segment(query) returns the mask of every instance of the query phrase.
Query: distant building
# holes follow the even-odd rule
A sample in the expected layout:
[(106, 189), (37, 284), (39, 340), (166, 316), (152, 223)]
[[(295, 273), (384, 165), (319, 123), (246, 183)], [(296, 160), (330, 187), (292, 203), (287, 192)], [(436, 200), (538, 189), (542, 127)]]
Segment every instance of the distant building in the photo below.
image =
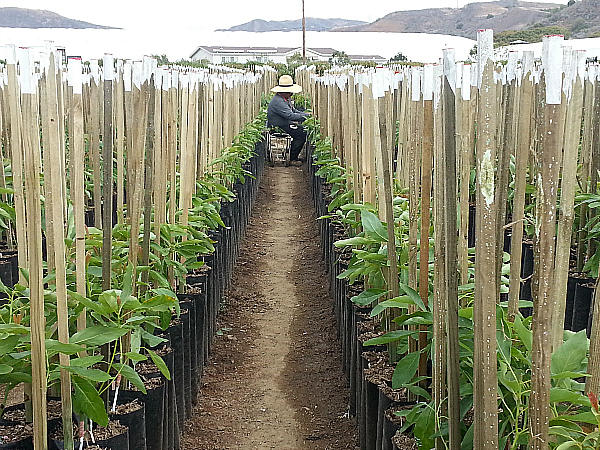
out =
[[(296, 54), (302, 54), (302, 47), (293, 48), (287, 47), (234, 47), (212, 46), (200, 46), (189, 56), (193, 60), (207, 60), (212, 64), (235, 63), (245, 63), (249, 61), (281, 63), (286, 64), (288, 58)], [(308, 61), (328, 61), (336, 50), (331, 48), (306, 48), (306, 57)]]
[(389, 61), (386, 59), (379, 55), (348, 55), (351, 62), (361, 63), (362, 62), (374, 62), (377, 64), (381, 64), (386, 63)]

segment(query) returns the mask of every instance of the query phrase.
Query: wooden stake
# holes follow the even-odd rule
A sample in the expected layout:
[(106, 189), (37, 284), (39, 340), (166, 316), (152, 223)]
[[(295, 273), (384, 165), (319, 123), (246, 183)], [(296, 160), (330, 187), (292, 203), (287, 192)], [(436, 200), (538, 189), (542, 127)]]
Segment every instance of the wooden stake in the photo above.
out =
[[(102, 261), (102, 289), (107, 290), (111, 288), (112, 237), (113, 223), (112, 217), (113, 209), (113, 124), (112, 106), (113, 102), (113, 59), (111, 55), (106, 55), (103, 62), (104, 72), (104, 123), (102, 155), (103, 165), (103, 212), (102, 218), (103, 234)], [(100, 203), (100, 198), (97, 198), (96, 200)]]
[(496, 449), (498, 445), (496, 329), (497, 278), (496, 246), (498, 189), (494, 172), (496, 164), (497, 134), (496, 85), (493, 74), (492, 47), (492, 30), (478, 31), (480, 91), (477, 127), (477, 183), (476, 228), (477, 232), (475, 264), (474, 323), (474, 449)]
[(545, 450), (549, 449), (550, 389), (551, 385), (550, 372), (552, 309), (553, 301), (554, 244), (556, 220), (556, 204), (560, 163), (559, 157), (562, 144), (561, 124), (564, 130), (561, 107), (561, 84), (562, 36), (547, 36), (544, 41), (545, 48), (543, 62), (545, 70), (542, 76), (542, 92), (545, 87), (545, 95), (543, 99), (541, 121), (543, 132), (539, 149), (537, 183), (536, 235), (537, 241), (536, 251), (537, 269), (537, 294), (534, 298), (532, 326), (532, 386), (529, 409), (530, 427), (530, 450)]
[[(152, 200), (153, 183), (154, 161), (155, 115), (155, 100), (156, 90), (154, 84), (154, 76), (152, 73), (147, 88), (149, 92), (148, 107), (148, 117), (146, 137), (145, 177), (144, 190), (144, 221), (142, 249), (142, 259), (141, 263), (144, 267), (149, 265), (151, 226)], [(148, 271), (142, 272), (142, 285), (140, 288), (140, 295), (142, 295), (147, 291), (148, 275)]]
[[(433, 91), (433, 65), (426, 65), (424, 69), (423, 84), (423, 136), (421, 170), (421, 220), (420, 239), (419, 292), (421, 299), (425, 305), (428, 305), (429, 287), (429, 231), (431, 223), (431, 201), (432, 179), (432, 156), (434, 140)], [(427, 344), (427, 337), (428, 327), (422, 324), (419, 335), (419, 350), (423, 350)], [(419, 376), (427, 376), (427, 352), (422, 352), (419, 364)]]
[[(28, 237), (28, 241), (18, 241), (19, 255), (19, 265), (29, 269), (31, 348), (32, 381), (31, 388), (33, 410), (34, 448), (45, 450), (47, 446), (46, 360), (44, 298), (42, 265), (41, 200), (39, 177), (41, 170), (39, 147), (34, 144), (34, 140), (38, 138), (38, 134), (22, 133), (22, 111), (19, 98), (14, 49), (9, 47), (8, 76), (9, 80), (8, 95), (11, 118), (11, 148), (13, 179), (13, 185), (15, 189), (15, 203), (17, 207), (17, 236), (21, 238)], [(37, 102), (31, 102), (32, 95), (26, 95), (24, 101), (28, 104), (26, 108), (30, 118), (37, 117)], [(24, 243), (27, 243), (28, 259), (24, 254), (21, 260), (21, 253), (25, 251)], [(32, 94), (34, 88), (30, 85), (31, 90), (26, 94)], [(22, 273), (20, 282), (24, 280)], [(23, 73), (32, 73), (24, 70)], [(27, 223), (23, 220), (27, 217)]]
[[(70, 109), (71, 125), (69, 139), (73, 173), (71, 185), (71, 199), (73, 203), (73, 210), (75, 225), (76, 271), (77, 293), (86, 297), (85, 226), (85, 209), (84, 176), (85, 166), (83, 120), (82, 87), (82, 76), (81, 59), (69, 59), (69, 80), (73, 90), (73, 96)], [(77, 329), (81, 332), (86, 326), (86, 313), (85, 308), (80, 314), (77, 320)], [(85, 356), (85, 352), (81, 352), (80, 356)]]
[(448, 388), (449, 446), (450, 450), (459, 450), (461, 445), (460, 422), (460, 389), (458, 309), (457, 235), (456, 157), (455, 98), (452, 89), (453, 84), (452, 73), (455, 68), (454, 54), (452, 50), (444, 50), (443, 102), (444, 158), (440, 168), (443, 172), (443, 190), (444, 220), (445, 224), (442, 235), (438, 236), (445, 251), (444, 261), (446, 277), (443, 295), (445, 296), (447, 304), (447, 312)]
[[(578, 153), (583, 107), (583, 69), (580, 78), (574, 73), (574, 80), (565, 80), (565, 83), (573, 83), (568, 101), (565, 124), (564, 151), (563, 155), (560, 204), (556, 246), (555, 270), (554, 303), (552, 323), (553, 336), (552, 341), (553, 352), (561, 345), (563, 340), (569, 266), (572, 232), (574, 217), (574, 201), (577, 184), (577, 176)], [(579, 59), (585, 64), (585, 53), (580, 53)]]
[[(531, 127), (533, 92), (533, 83), (530, 78), (532, 66), (528, 68), (528, 64), (524, 64), (524, 75), (521, 84), (518, 113), (519, 119), (516, 139), (513, 208), (511, 243), (511, 258), (509, 288), (509, 317), (514, 318), (519, 310), (519, 305), (521, 285), (521, 267), (523, 232), (523, 228), (526, 184), (527, 180), (527, 166), (529, 158), (531, 139)], [(533, 55), (524, 55), (524, 60), (533, 63)]]
[[(44, 166), (45, 182), (51, 185), (50, 195), (46, 200), (46, 220), (53, 223), (53, 235), (47, 237), (53, 241), (54, 257), (56, 276), (55, 282), (56, 288), (58, 335), (59, 341), (64, 344), (69, 344), (69, 334), (66, 275), (64, 232), (65, 219), (63, 213), (63, 191), (62, 187), (64, 179), (60, 170), (60, 162), (65, 159), (59, 142), (61, 138), (58, 113), (58, 105), (55, 55), (51, 52), (49, 65), (46, 76), (45, 98), (42, 98), (42, 103), (48, 106), (42, 110), (47, 112), (47, 116), (41, 118), (45, 123), (45, 129), (48, 133), (47, 140), (48, 146), (44, 147), (44, 151), (49, 153), (49, 160), (53, 162)], [(71, 381), (70, 374), (64, 367), (70, 366), (70, 357), (59, 352), (60, 365), (61, 395), (64, 441), (66, 449), (74, 449), (73, 434), (71, 392)]]

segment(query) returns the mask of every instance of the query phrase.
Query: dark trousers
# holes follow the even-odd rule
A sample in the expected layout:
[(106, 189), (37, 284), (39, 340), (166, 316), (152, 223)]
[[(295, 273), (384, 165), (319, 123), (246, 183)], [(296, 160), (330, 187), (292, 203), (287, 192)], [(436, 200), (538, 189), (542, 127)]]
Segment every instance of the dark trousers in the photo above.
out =
[(300, 153), (303, 147), (307, 137), (307, 133), (305, 129), (300, 125), (288, 125), (280, 127), (280, 128), (290, 135), (293, 139), (291, 145), (290, 156), (290, 160), (297, 160)]

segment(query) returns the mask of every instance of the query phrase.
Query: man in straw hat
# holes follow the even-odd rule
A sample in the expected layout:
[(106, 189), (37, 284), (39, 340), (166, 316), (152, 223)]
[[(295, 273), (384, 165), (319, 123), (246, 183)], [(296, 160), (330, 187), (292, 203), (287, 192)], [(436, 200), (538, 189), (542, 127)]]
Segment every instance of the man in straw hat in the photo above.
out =
[(292, 94), (302, 92), (302, 87), (294, 82), (291, 76), (284, 75), (279, 78), (279, 84), (270, 90), (276, 93), (268, 105), (267, 118), (267, 127), (279, 127), (293, 138), (290, 153), (290, 161), (298, 161), (297, 165), (303, 163), (298, 157), (306, 141), (307, 133), (300, 124), (308, 117), (308, 113), (297, 110), (292, 104), (291, 99)]

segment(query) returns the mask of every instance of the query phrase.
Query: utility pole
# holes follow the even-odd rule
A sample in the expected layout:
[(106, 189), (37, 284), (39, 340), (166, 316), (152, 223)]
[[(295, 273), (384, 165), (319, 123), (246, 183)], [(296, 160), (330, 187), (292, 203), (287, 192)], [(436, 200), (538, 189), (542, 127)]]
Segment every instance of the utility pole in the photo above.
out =
[(304, 4), (304, 0), (302, 0), (302, 29), (303, 35), (302, 40), (303, 38), (302, 56), (303, 60), (303, 64), (306, 64), (306, 35), (306, 28), (305, 15)]

